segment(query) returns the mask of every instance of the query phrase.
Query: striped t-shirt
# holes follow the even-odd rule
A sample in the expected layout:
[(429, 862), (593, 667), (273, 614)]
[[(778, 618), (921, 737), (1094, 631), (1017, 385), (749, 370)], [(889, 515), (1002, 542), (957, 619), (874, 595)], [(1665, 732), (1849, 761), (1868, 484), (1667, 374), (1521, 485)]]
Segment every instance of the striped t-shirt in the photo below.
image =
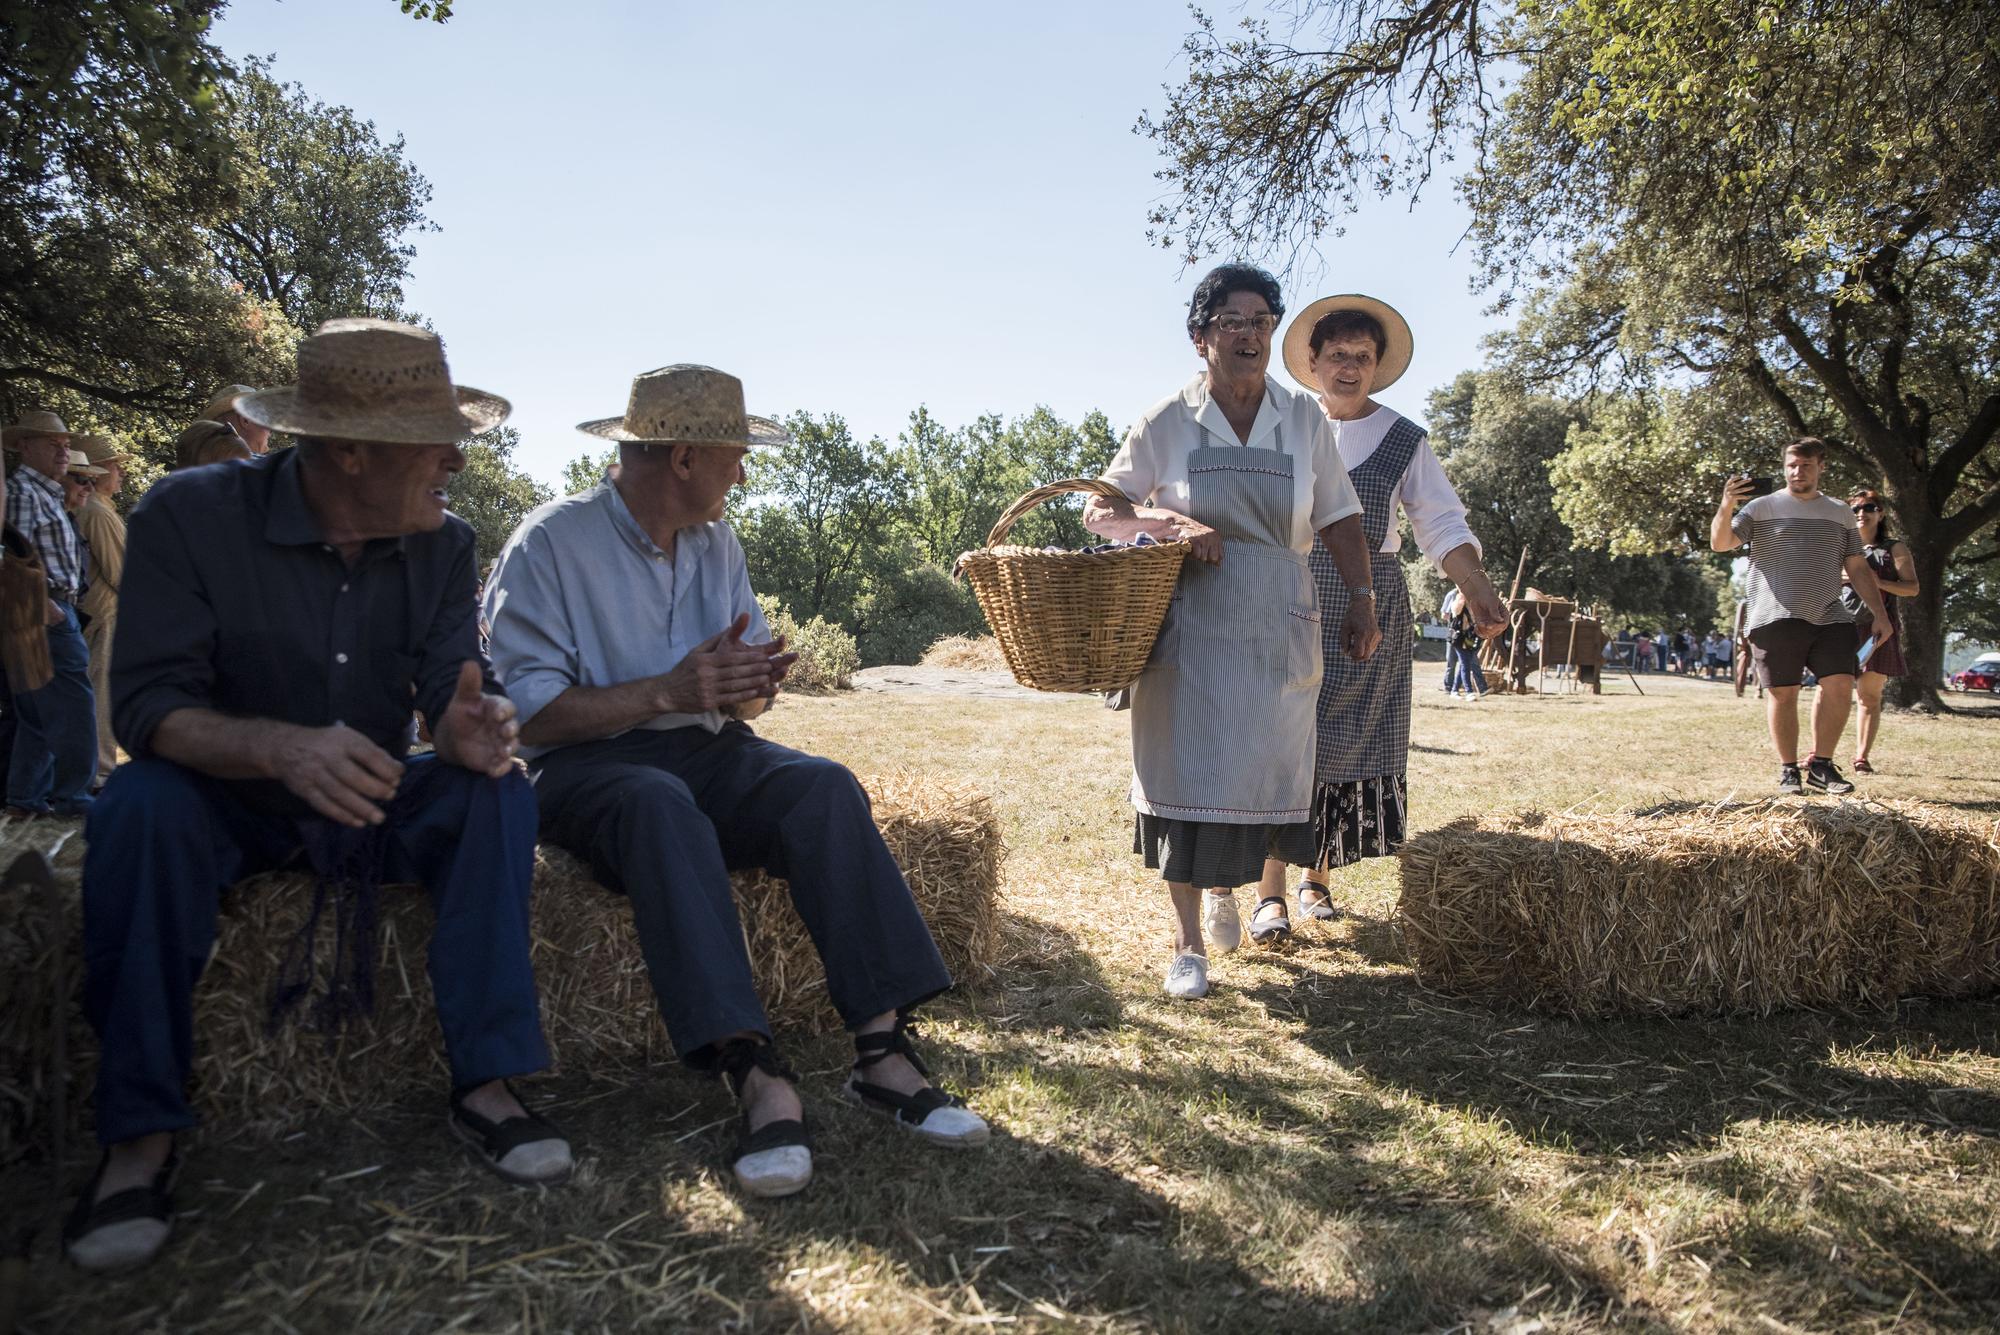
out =
[(1854, 621), (1840, 600), (1845, 559), (1862, 554), (1862, 543), (1848, 507), (1824, 494), (1802, 501), (1787, 490), (1751, 499), (1732, 518), (1732, 532), (1749, 547), (1747, 630), (1790, 617), (1822, 625)]

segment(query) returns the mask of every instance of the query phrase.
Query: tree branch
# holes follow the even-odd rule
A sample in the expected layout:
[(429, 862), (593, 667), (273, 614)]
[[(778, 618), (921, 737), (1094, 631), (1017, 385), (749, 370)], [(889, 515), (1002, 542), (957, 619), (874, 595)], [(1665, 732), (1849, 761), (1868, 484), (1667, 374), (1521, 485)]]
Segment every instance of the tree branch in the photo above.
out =
[(1958, 437), (1936, 460), (1930, 480), (1934, 508), (1940, 512), (1967, 468), (1992, 441), (2000, 430), (2000, 394), (1992, 394), (1986, 398)]
[(28, 381), (67, 389), (105, 403), (137, 410), (164, 410), (186, 408), (187, 402), (172, 385), (159, 385), (135, 389), (121, 389), (79, 380), (56, 371), (30, 366), (0, 367), (0, 382)]

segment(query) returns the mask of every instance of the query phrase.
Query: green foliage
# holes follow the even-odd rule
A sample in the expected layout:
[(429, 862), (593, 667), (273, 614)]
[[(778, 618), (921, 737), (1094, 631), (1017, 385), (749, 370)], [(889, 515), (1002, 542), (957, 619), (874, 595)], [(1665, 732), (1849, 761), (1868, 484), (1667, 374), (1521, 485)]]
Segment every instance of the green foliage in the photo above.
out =
[(858, 441), (837, 414), (818, 419), (801, 411), (784, 422), (791, 439), (782, 446), (752, 450), (746, 457), (747, 488), (732, 498), (731, 518), (746, 548), (753, 588), (774, 594), (795, 613), (849, 623), (872, 575), (911, 563), (908, 541), (897, 529), (908, 498), (906, 481), (880, 440)]
[[(1159, 120), (1141, 123), (1165, 151), (1172, 199), (1155, 220), (1165, 239), (1192, 252), (1310, 240), (1362, 195), (1415, 187), (1462, 142), (1477, 154), (1459, 180), (1487, 281), (1533, 292), (1504, 360), (1514, 373), (1572, 396), (1604, 391), (1644, 396), (1651, 409), (1580, 439), (1563, 487), (1573, 516), (1628, 548), (1677, 541), (1692, 519), (1684, 494), (1666, 496), (1666, 523), (1639, 513), (1660, 504), (1596, 467), (1618, 454), (1656, 477), (1712, 481), (1746, 448), (1761, 452), (1799, 433), (1826, 436), (1847, 479), (1877, 484), (1915, 559), (1923, 592), (1903, 605), (1911, 693), (1928, 694), (1948, 618), (1941, 603), (1952, 554), (1992, 533), (2000, 505), (2000, 133), (2000, 7), (1943, 0), (1691, 0), (1669, 5), (1605, 0), (1306, 0), (1285, 29), (1249, 20), (1239, 38), (1224, 41), (1205, 20), (1190, 42), (1189, 76)], [(1750, 423), (1750, 431), (1700, 438), (1675, 425), (1707, 417)]]
[(573, 459), (563, 467), (563, 486), (565, 495), (574, 495), (593, 488), (601, 482), (612, 467), (619, 462), (620, 447), (614, 443), (596, 457), (586, 453)]
[(149, 414), (177, 415), (201, 403), (219, 382), (262, 378), (286, 363), (295, 331), (280, 310), (217, 278), (202, 237), (235, 207), (233, 147), (222, 110), (233, 71), (205, 34), (221, 4), (207, 0), (82, 0), (60, 5), (14, 2), (0, 10), (0, 143), (0, 387), (0, 409), (8, 416), (39, 406), (67, 413), (94, 427), (131, 428)]
[(466, 441), (467, 465), (451, 482), (448, 493), (450, 510), (469, 522), (478, 538), (477, 559), (482, 570), (497, 557), (509, 536), (530, 511), (553, 498), (550, 490), (514, 466), (514, 453), (520, 441), (517, 430), (502, 426)]
[(448, 21), (453, 11), (453, 0), (399, 0), (400, 8), (403, 13), (420, 21), (427, 20), (442, 24)]
[(296, 341), (320, 317), (342, 312), (399, 313), (409, 233), (423, 229), (428, 187), (403, 157), (400, 139), (385, 146), (346, 110), (310, 102), (296, 87), (280, 86), (259, 61), (239, 75), (207, 38), (220, 4), (199, 0), (77, 0), (63, 5), (0, 3), (0, 74), (9, 93), (0, 103), (0, 316), (0, 416), (42, 407), (60, 412), (73, 427), (119, 434), (152, 466), (169, 461), (172, 440), (218, 384), (279, 384), (290, 379)]
[[(1671, 480), (1657, 477), (1612, 448), (1580, 453), (1575, 441), (1603, 439), (1629, 418), (1633, 406), (1624, 400), (1604, 402), (1595, 412), (1529, 393), (1498, 374), (1467, 372), (1430, 398), (1432, 444), (1467, 509), (1468, 519), (1483, 548), (1488, 571), (1505, 594), (1520, 568), (1523, 585), (1595, 606), (1617, 621), (1709, 625), (1715, 617), (1718, 587), (1727, 587), (1727, 570), (1720, 560), (1704, 554), (1687, 556), (1688, 542), (1669, 552), (1656, 545), (1630, 544), (1622, 550), (1602, 533), (1584, 531), (1571, 507), (1560, 503), (1566, 471), (1579, 473), (1619, 497), (1627, 487), (1645, 489), (1660, 503), (1672, 500)], [(1447, 586), (1426, 571), (1422, 585), (1433, 609)], [(1672, 514), (1672, 506), (1656, 504), (1646, 515)], [(1598, 512), (1579, 506), (1586, 521)]]
[[(937, 637), (983, 632), (985, 623), (970, 592), (945, 572), (962, 551), (982, 546), (995, 519), (1016, 497), (1047, 480), (1099, 474), (1116, 449), (1116, 435), (1100, 412), (1071, 427), (1043, 407), (1009, 423), (988, 415), (961, 429), (948, 428), (920, 407), (893, 448), (878, 440), (858, 441), (840, 417), (796, 414), (785, 423), (793, 439), (783, 447), (753, 450), (746, 460), (748, 486), (731, 500), (729, 516), (746, 548), (753, 586), (803, 616), (822, 616), (853, 628), (864, 664), (914, 663)], [(1018, 524), (1009, 541), (1076, 547), (1095, 541), (1081, 529), (1078, 503), (1045, 505)]]
[(969, 587), (940, 567), (924, 562), (911, 567), (884, 571), (859, 601), (854, 620), (863, 661), (870, 665), (918, 663), (928, 648), (944, 636), (989, 634), (987, 624)]
[(758, 603), (774, 635), (783, 637), (788, 649), (797, 651), (800, 656), (786, 677), (784, 689), (814, 692), (848, 688), (860, 661), (855, 639), (840, 626), (816, 615), (802, 625), (769, 594), (759, 594)]
[(205, 233), (217, 266), (247, 293), (278, 307), (303, 331), (341, 314), (407, 320), (402, 291), (415, 250), (410, 235), (438, 230), (423, 213), (432, 193), (426, 180), (406, 158), (403, 138), (381, 143), (372, 124), (358, 119), (348, 108), (313, 102), (299, 85), (277, 83), (265, 62), (253, 60), (231, 88), (227, 103), (228, 131), (234, 146), (236, 200), (231, 212)]

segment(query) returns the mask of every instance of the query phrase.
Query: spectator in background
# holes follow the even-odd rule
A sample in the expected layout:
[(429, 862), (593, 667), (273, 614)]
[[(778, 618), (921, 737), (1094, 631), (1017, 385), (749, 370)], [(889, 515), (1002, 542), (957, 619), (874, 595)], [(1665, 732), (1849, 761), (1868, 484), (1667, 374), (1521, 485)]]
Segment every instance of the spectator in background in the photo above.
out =
[(75, 605), (88, 582), (83, 543), (63, 506), (72, 434), (54, 413), (32, 411), (4, 430), (5, 447), (19, 452), (23, 466), (12, 476), (7, 494), (7, 520), (33, 549), (46, 580), (44, 622), (52, 675), (42, 688), (12, 693), (17, 729), (7, 775), (7, 801), (10, 813), (25, 817), (41, 815), (82, 816), (90, 806), (96, 754), (95, 714), (88, 672), (88, 653)]
[(222, 422), (204, 419), (196, 421), (181, 433), (176, 442), (176, 469), (198, 467), (217, 462), (251, 459), (256, 453), (234, 427)]
[(89, 620), (85, 630), (97, 723), (98, 755), (95, 787), (101, 787), (116, 765), (117, 748), (112, 730), (109, 679), (119, 588), (123, 573), (126, 536), (125, 522), (112, 503), (122, 484), (126, 454), (117, 442), (105, 436), (84, 436), (76, 438), (89, 465), (95, 469), (90, 494), (75, 514), (76, 524), (90, 551), (90, 581), (79, 606)]
[[(1854, 770), (1858, 773), (1874, 773), (1869, 753), (1881, 725), (1883, 692), (1889, 679), (1908, 673), (1902, 647), (1899, 599), (1916, 595), (1920, 589), (1913, 557), (1904, 543), (1892, 536), (1879, 494), (1871, 488), (1859, 488), (1850, 495), (1849, 504), (1868, 565), (1876, 577), (1892, 630), (1891, 637), (1876, 646), (1858, 679), (1859, 712)], [(1843, 593), (1843, 605), (1857, 614), (1856, 637), (1863, 644), (1875, 635), (1875, 624), (1851, 584)]]
[(1726, 675), (1730, 666), (1730, 644), (1728, 638), (1718, 629), (1712, 629), (1706, 638), (1703, 646), (1707, 680), (1715, 680), (1719, 672)]
[(1447, 619), (1447, 690), (1461, 698), (1480, 699), (1487, 693), (1487, 686), (1478, 658), (1484, 642), (1465, 604), (1463, 592), (1455, 586), (1446, 595), (1441, 608)]
[[(1768, 690), (1767, 725), (1781, 764), (1779, 791), (1798, 794), (1806, 784), (1834, 795), (1854, 790), (1832, 761), (1850, 710), (1858, 657), (1852, 615), (1842, 602), (1842, 572), (1886, 638), (1894, 631), (1849, 508), (1820, 493), (1818, 484), (1825, 467), (1825, 443), (1813, 437), (1800, 437), (1785, 448), (1785, 490), (1751, 499), (1753, 483), (1748, 476), (1730, 477), (1711, 523), (1711, 548), (1721, 554), (1749, 545), (1748, 610), (1744, 623), (1761, 684)], [(1814, 753), (1803, 778), (1799, 766), (1797, 698), (1808, 669), (1817, 677), (1818, 690), (1813, 711)]]
[(1650, 633), (1641, 631), (1637, 637), (1634, 658), (1635, 671), (1648, 672), (1653, 669), (1654, 657), (1654, 642)]
[(235, 384), (223, 387), (213, 396), (200, 415), (200, 420), (218, 422), (231, 428), (245, 443), (246, 448), (252, 456), (268, 452), (270, 430), (237, 411), (238, 402), (245, 396), (256, 392), (252, 387)]

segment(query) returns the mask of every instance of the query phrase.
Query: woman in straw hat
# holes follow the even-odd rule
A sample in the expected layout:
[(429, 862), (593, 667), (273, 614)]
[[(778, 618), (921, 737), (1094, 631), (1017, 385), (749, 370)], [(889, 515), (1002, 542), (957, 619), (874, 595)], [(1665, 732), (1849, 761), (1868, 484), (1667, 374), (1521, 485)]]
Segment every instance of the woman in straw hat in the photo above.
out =
[[(1260, 269), (1231, 263), (1208, 273), (1193, 294), (1186, 326), (1204, 371), (1141, 418), (1104, 475), (1127, 499), (1088, 502), (1085, 526), (1112, 539), (1185, 539), (1192, 547), (1152, 656), (1131, 692), (1136, 852), (1167, 882), (1175, 914), (1174, 954), (1164, 980), (1169, 996), (1202, 997), (1208, 988), (1204, 932), (1224, 952), (1241, 943), (1234, 887), (1257, 881), (1268, 856), (1311, 861), (1312, 728), (1320, 680), (1322, 609), (1308, 571), (1307, 552), (1323, 543), (1351, 581), (1365, 581), (1368, 565), (1358, 518), (1361, 509), (1325, 418), (1311, 401), (1282, 387), (1266, 374), (1282, 301), (1276, 280)], [(1344, 654), (1366, 660), (1380, 639), (1371, 604), (1355, 599), (1326, 626)]]
[[(1404, 840), (1407, 806), (1406, 778), (1412, 691), (1412, 617), (1400, 560), (1399, 511), (1410, 520), (1419, 548), (1453, 580), (1476, 630), (1488, 639), (1506, 628), (1505, 608), (1480, 566), (1481, 548), (1466, 521), (1464, 509), (1420, 427), (1372, 398), (1407, 370), (1414, 346), (1408, 325), (1396, 310), (1373, 297), (1350, 294), (1321, 298), (1296, 316), (1284, 336), (1284, 361), (1293, 378), (1312, 392), (1335, 431), (1339, 455), (1364, 509), (1362, 521), (1371, 558), (1369, 585), (1383, 625), (1384, 650), (1363, 663), (1350, 660), (1330, 636), (1325, 643), (1325, 671), (1318, 698), (1314, 854), (1296, 895), (1301, 916), (1325, 920), (1339, 916), (1327, 888), (1329, 870), (1366, 858), (1391, 855)], [(1327, 624), (1361, 594), (1344, 571), (1316, 551), (1310, 566)], [(1276, 860), (1266, 866), (1264, 912), (1279, 895), (1267, 921), (1279, 935), (1290, 930), (1281, 896), (1284, 865)]]

